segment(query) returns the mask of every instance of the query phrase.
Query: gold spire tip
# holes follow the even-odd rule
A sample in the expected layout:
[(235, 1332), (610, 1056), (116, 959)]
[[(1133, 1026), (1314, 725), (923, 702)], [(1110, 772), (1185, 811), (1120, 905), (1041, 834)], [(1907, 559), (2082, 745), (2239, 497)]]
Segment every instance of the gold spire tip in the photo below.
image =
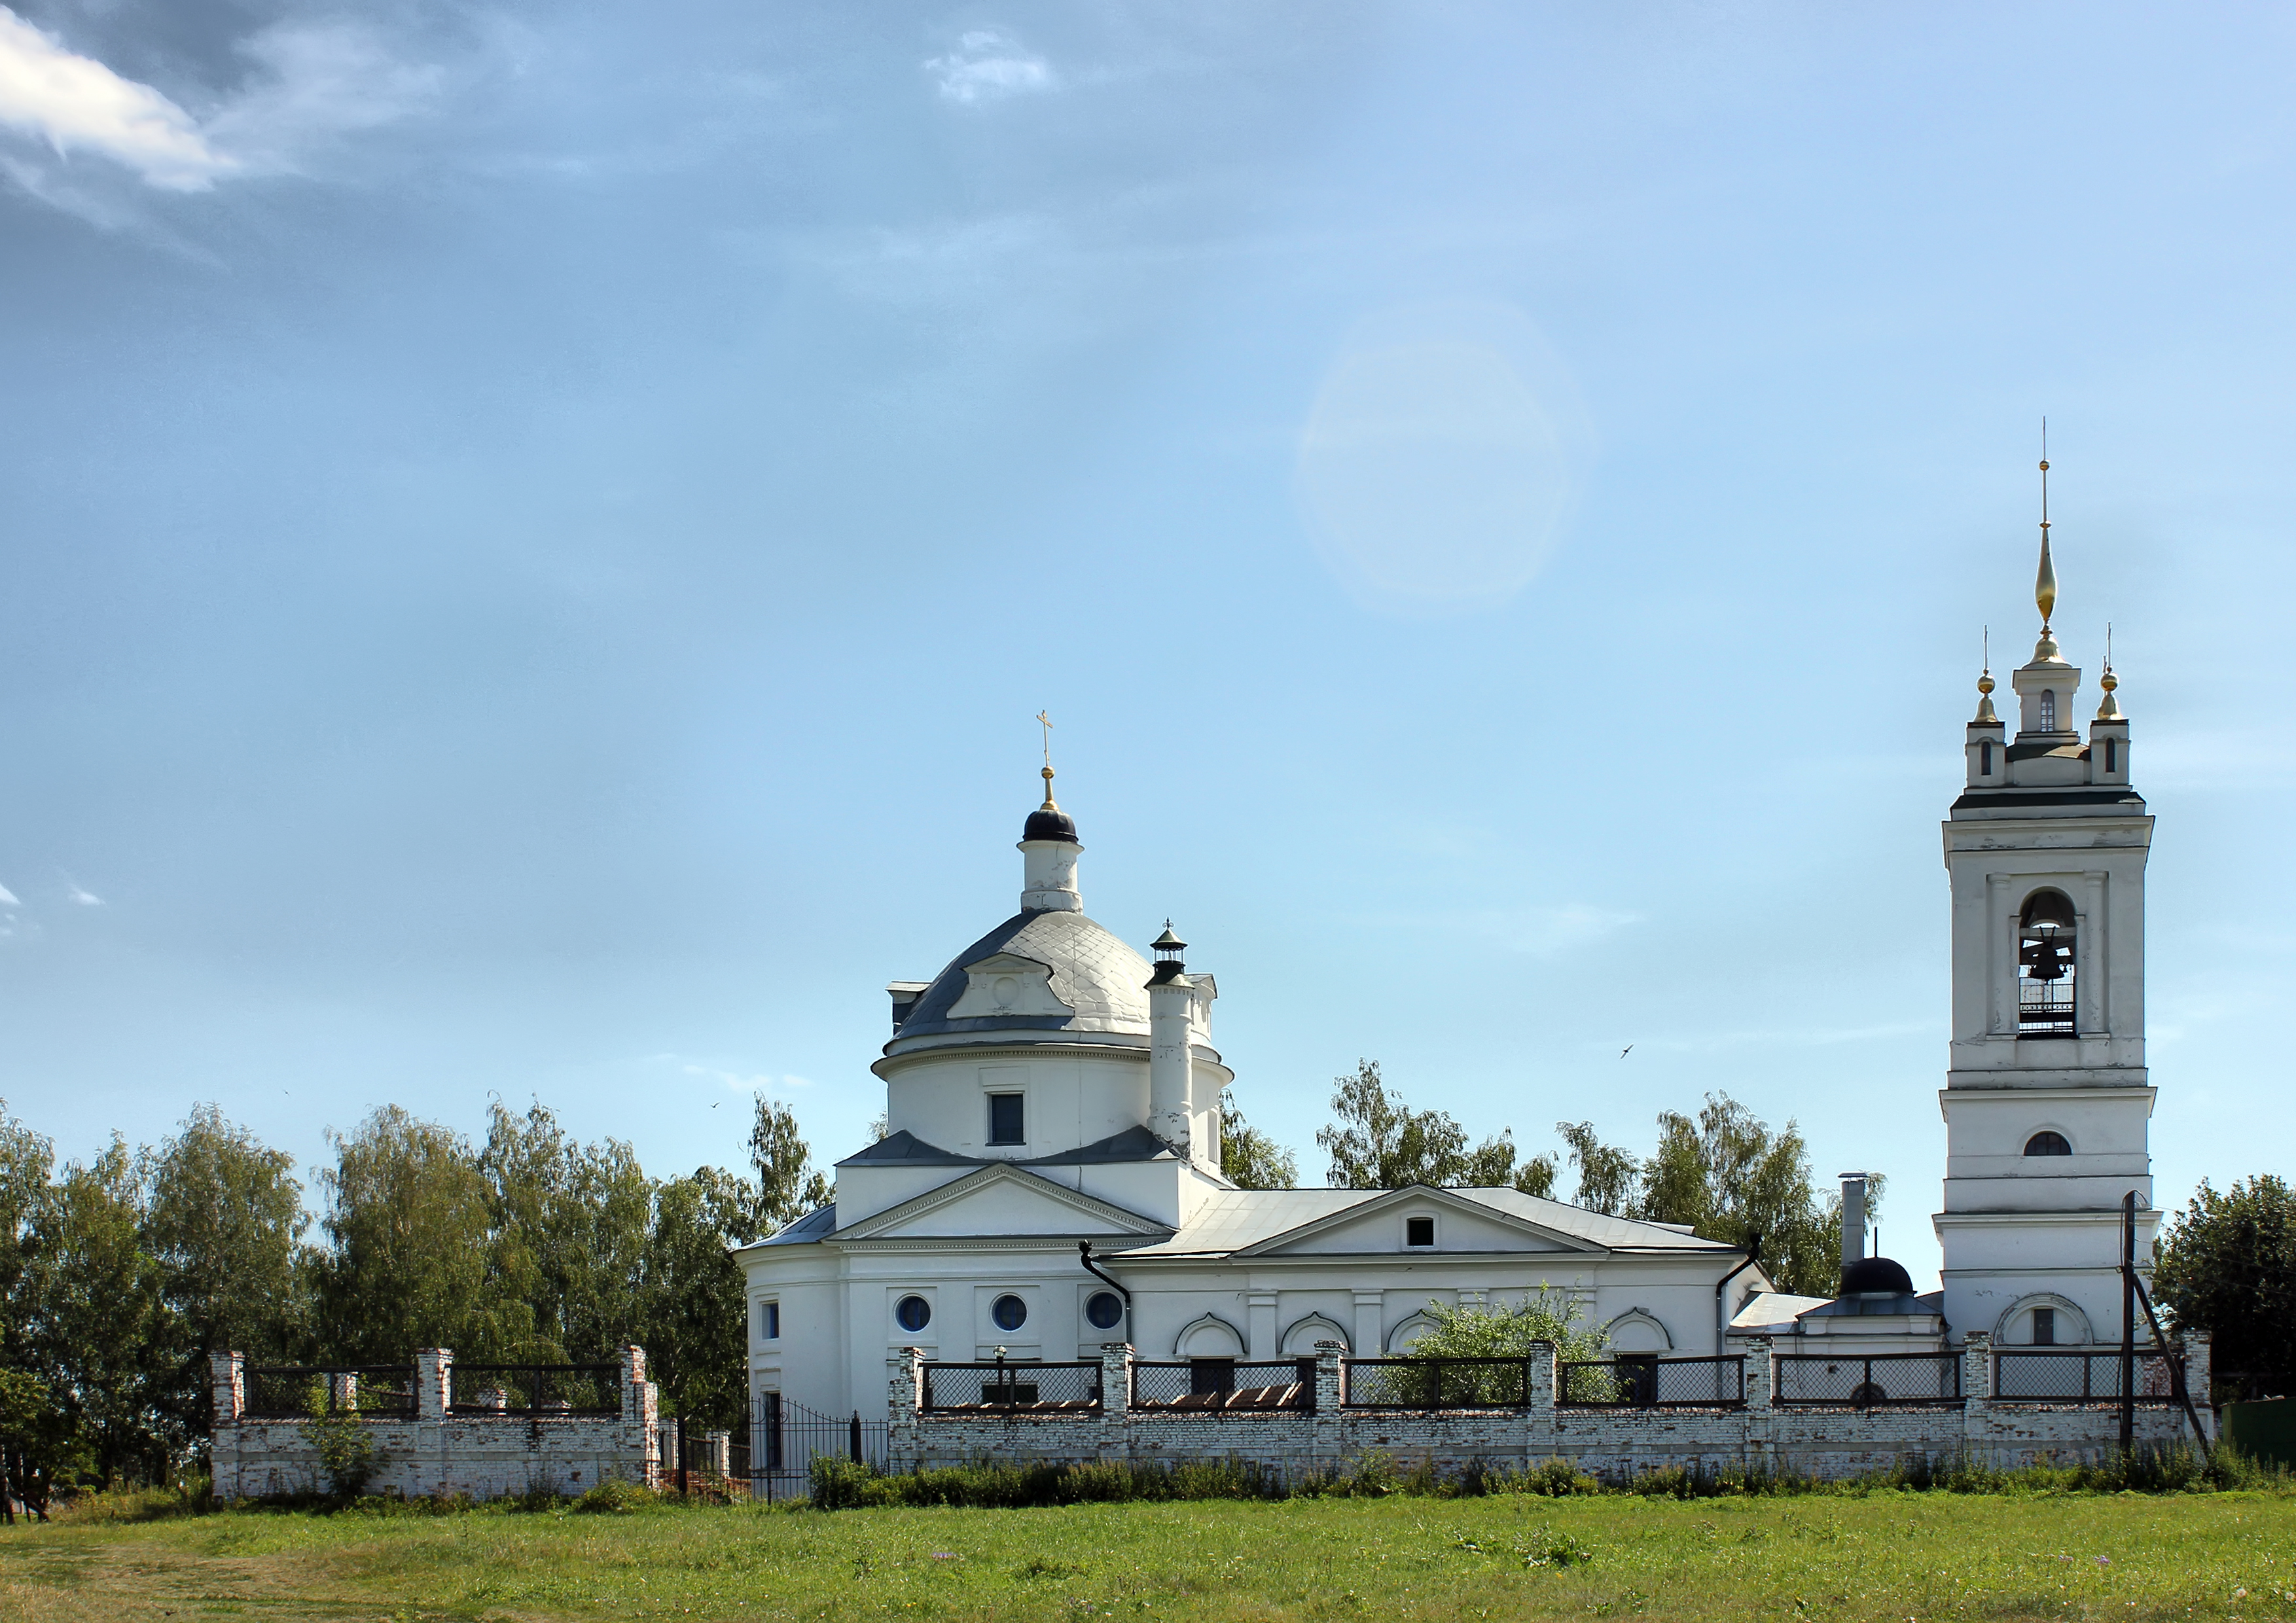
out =
[(1043, 733), (1044, 766), (1041, 772), (1046, 785), (1045, 799), (1041, 810), (1057, 810), (1053, 791), (1054, 772), (1050, 760), (1049, 747), (1049, 735), (1054, 725), (1049, 720), (1048, 711), (1040, 710), (1036, 718), (1039, 721)]

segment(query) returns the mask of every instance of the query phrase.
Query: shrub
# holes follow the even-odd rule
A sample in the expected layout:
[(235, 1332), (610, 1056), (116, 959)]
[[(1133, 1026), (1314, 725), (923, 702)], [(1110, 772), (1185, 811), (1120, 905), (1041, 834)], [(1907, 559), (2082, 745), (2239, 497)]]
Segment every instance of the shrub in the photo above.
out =
[(614, 1477), (600, 1482), (575, 1499), (571, 1507), (577, 1513), (627, 1514), (640, 1508), (658, 1502), (659, 1495), (642, 1485)]

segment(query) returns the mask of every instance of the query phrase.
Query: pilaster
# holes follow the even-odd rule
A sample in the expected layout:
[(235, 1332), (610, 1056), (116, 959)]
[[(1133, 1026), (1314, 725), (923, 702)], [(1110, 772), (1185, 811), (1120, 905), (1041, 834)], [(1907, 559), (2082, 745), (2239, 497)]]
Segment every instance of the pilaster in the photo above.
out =
[(1276, 1342), (1278, 1295), (1275, 1291), (1255, 1291), (1247, 1292), (1249, 1356), (1252, 1360), (1272, 1360), (1277, 1357)]

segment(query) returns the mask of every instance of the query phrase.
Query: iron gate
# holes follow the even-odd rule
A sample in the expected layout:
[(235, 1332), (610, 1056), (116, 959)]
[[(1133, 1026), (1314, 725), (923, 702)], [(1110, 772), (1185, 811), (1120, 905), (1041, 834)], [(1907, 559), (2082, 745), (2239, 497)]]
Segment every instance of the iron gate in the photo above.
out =
[(751, 1413), (745, 1440), (737, 1437), (733, 1445), (733, 1476), (746, 1480), (750, 1496), (766, 1501), (808, 1496), (813, 1460), (824, 1457), (849, 1460), (883, 1471), (888, 1458), (888, 1422), (863, 1420), (857, 1413), (843, 1418), (821, 1414), (775, 1392), (765, 1392)]

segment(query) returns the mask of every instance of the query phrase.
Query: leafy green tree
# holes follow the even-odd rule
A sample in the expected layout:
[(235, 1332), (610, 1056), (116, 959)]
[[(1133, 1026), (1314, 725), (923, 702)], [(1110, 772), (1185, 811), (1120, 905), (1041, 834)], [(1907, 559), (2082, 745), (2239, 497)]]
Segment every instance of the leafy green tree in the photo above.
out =
[(492, 1225), (491, 1189), (467, 1140), (445, 1127), (419, 1120), (397, 1105), (380, 1107), (348, 1135), (329, 1135), (338, 1162), (317, 1176), (327, 1205), (322, 1224), (332, 1248), (321, 1277), (321, 1355), (336, 1363), (405, 1363), (422, 1347), (451, 1347), (463, 1362), (482, 1364), (539, 1356), (532, 1306), (516, 1289), (525, 1279), (521, 1263), (504, 1256)]
[(1519, 1306), (1456, 1307), (1431, 1300), (1422, 1312), (1433, 1324), (1413, 1341), (1413, 1355), (1431, 1357), (1527, 1357), (1537, 1342), (1552, 1343), (1564, 1361), (1599, 1358), (1607, 1343), (1602, 1331), (1581, 1321), (1579, 1306), (1565, 1290), (1546, 1287), (1526, 1293)]
[[(1412, 1342), (1411, 1357), (1428, 1359), (1523, 1359), (1531, 1357), (1538, 1342), (1551, 1343), (1562, 1361), (1598, 1359), (1605, 1344), (1602, 1333), (1579, 1321), (1578, 1306), (1565, 1291), (1544, 1288), (1525, 1293), (1520, 1305), (1462, 1308), (1431, 1300), (1423, 1312), (1433, 1324)], [(1522, 1376), (1519, 1367), (1455, 1365), (1391, 1366), (1380, 1375), (1390, 1400), (1449, 1404), (1520, 1401)]]
[(210, 1429), (209, 1352), (238, 1350), (262, 1363), (291, 1361), (309, 1355), (309, 1258), (303, 1238), (309, 1223), (291, 1156), (267, 1147), (211, 1105), (196, 1106), (176, 1135), (139, 1156), (139, 1172), (149, 1195), (144, 1219), (144, 1246), (160, 1264), (162, 1296), (176, 1327), (176, 1367), (162, 1401), (176, 1429), (201, 1450)]
[(647, 1348), (650, 1377), (660, 1386), (667, 1414), (728, 1428), (738, 1423), (747, 1402), (748, 1311), (744, 1275), (728, 1250), (758, 1239), (757, 1190), (749, 1181), (718, 1168), (704, 1167), (658, 1187), (652, 1228), (644, 1255), (640, 1342)]
[(504, 1285), (522, 1299), (534, 1325), (537, 1354), (586, 1365), (612, 1361), (636, 1336), (653, 1192), (629, 1144), (615, 1139), (584, 1146), (562, 1131), (554, 1113), (537, 1101), (521, 1118), (496, 1101), (490, 1109), (488, 1138), (477, 1160), (488, 1187), (491, 1226), (502, 1263)]
[(1232, 1090), (1224, 1090), (1219, 1102), (1222, 1172), (1237, 1188), (1257, 1190), (1292, 1188), (1297, 1184), (1297, 1162), (1292, 1152), (1276, 1143), (1270, 1135), (1249, 1125), (1234, 1101)]
[(0, 1365), (22, 1365), (30, 1356), (27, 1337), (30, 1318), (26, 1277), (36, 1243), (35, 1225), (47, 1197), (53, 1158), (52, 1143), (6, 1112), (4, 1099), (0, 1101)]
[(2296, 1369), (2296, 1191), (2276, 1176), (2262, 1175), (2217, 1191), (2204, 1179), (2185, 1211), (2172, 1218), (2156, 1255), (2152, 1288), (2168, 1316), (2178, 1328), (2210, 1334), (2212, 1368), (2232, 1373), (2284, 1374)]
[[(1700, 1236), (1743, 1247), (1760, 1235), (1763, 1268), (1784, 1291), (1828, 1297), (1839, 1288), (1841, 1212), (1838, 1194), (1822, 1201), (1813, 1186), (1807, 1146), (1794, 1120), (1775, 1132), (1726, 1094), (1710, 1094), (1695, 1119), (1670, 1111), (1658, 1116), (1659, 1144), (1639, 1168), (1641, 1189), (1628, 1214), (1648, 1221), (1685, 1225)], [(1868, 1179), (1868, 1210), (1878, 1211), (1884, 1180), (1875, 1174)]]
[(1518, 1169), (1511, 1133), (1505, 1131), (1470, 1148), (1466, 1130), (1444, 1111), (1413, 1110), (1384, 1085), (1378, 1062), (1364, 1060), (1355, 1074), (1336, 1078), (1332, 1107), (1336, 1120), (1317, 1132), (1316, 1142), (1331, 1158), (1326, 1183), (1332, 1187), (1388, 1190), (1413, 1185), (1483, 1187), (1513, 1186), (1543, 1195), (1552, 1184), (1554, 1163), (1539, 1157)]
[(810, 1168), (810, 1152), (788, 1106), (758, 1095), (749, 1151), (756, 1176), (754, 1221), (760, 1232), (772, 1233), (831, 1201), (833, 1188), (828, 1176)]
[(118, 1135), (92, 1164), (71, 1163), (44, 1197), (32, 1225), (32, 1254), (25, 1276), (26, 1333), (32, 1369), (45, 1381), (69, 1423), (92, 1454), (97, 1476), (108, 1487), (126, 1478), (164, 1480), (186, 1439), (170, 1425), (161, 1401), (179, 1365), (178, 1330), (163, 1296), (164, 1270), (142, 1244), (143, 1193), (134, 1158)]
[(1614, 1216), (1628, 1216), (1635, 1203), (1641, 1164), (1625, 1150), (1603, 1144), (1591, 1122), (1558, 1122), (1555, 1130), (1566, 1144), (1571, 1163), (1578, 1172), (1578, 1185), (1572, 1202), (1584, 1209)]
[(93, 1461), (77, 1430), (44, 1381), (20, 1370), (0, 1369), (0, 1520), (13, 1521), (5, 1501), (11, 1496), (25, 1504), (33, 1515), (45, 1521), (53, 1495), (92, 1472)]

